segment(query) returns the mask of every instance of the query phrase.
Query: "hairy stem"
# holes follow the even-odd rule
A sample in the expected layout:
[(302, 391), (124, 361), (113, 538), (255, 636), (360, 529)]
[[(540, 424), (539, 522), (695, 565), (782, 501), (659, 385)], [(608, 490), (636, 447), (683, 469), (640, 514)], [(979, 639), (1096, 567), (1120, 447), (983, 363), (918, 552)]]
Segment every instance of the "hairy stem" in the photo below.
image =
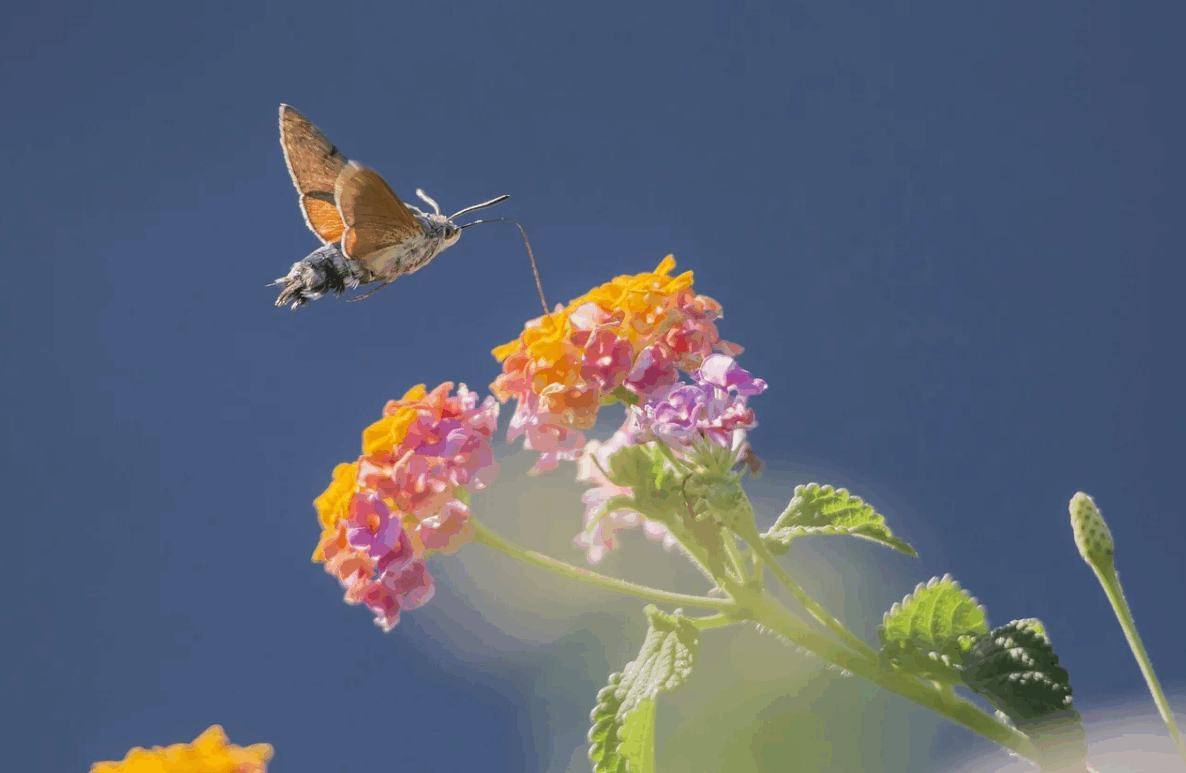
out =
[(483, 524), (475, 520), (477, 529), (474, 541), (500, 551), (525, 563), (550, 571), (586, 584), (659, 603), (681, 606), (726, 610), (734, 607), (735, 603), (729, 599), (719, 599), (675, 593), (636, 584), (610, 577), (574, 566), (540, 553), (522, 548), (494, 532)]

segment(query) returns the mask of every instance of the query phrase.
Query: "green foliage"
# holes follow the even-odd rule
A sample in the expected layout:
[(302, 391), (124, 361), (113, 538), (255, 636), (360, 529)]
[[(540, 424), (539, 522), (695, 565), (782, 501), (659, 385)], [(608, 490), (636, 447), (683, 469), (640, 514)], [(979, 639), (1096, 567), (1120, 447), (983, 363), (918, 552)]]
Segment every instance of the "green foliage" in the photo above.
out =
[(606, 506), (605, 513), (617, 509), (631, 509), (651, 518), (665, 522), (670, 520), (670, 514), (681, 506), (680, 481), (655, 448), (646, 446), (626, 446), (613, 454), (609, 459), (608, 478), (618, 485), (632, 489), (633, 498), (617, 497)]
[(1086, 757), (1085, 737), (1080, 716), (1072, 705), (1072, 692), (1067, 671), (1062, 668), (1042, 625), (1037, 619), (1024, 619), (1011, 622), (977, 638), (965, 659), (964, 682), (968, 687), (988, 700), (1010, 719), (1018, 729), (1032, 737), (1044, 756), (1042, 762), (1045, 770), (1078, 763)]
[(918, 586), (899, 603), (895, 603), (885, 615), (878, 632), (882, 645), (882, 655), (900, 668), (930, 680), (953, 684), (963, 682), (960, 666), (977, 637), (987, 634), (988, 628), (984, 608), (948, 574)]
[(619, 732), (621, 743), (619, 747), (619, 756), (626, 761), (626, 770), (630, 773), (653, 773), (655, 769), (654, 751), (655, 739), (655, 715), (656, 701), (652, 698), (641, 700), (635, 709), (628, 715)]
[(608, 458), (609, 478), (621, 486), (645, 490), (660, 486), (663, 473), (663, 466), (652, 450), (643, 445), (628, 445), (618, 450)]
[(672, 615), (664, 614), (651, 604), (645, 608), (650, 627), (637, 658), (624, 668), (619, 692), (622, 696), (622, 704), (619, 710), (619, 717), (623, 717), (637, 706), (642, 700), (656, 697), (660, 691), (670, 692), (689, 678), (699, 644), (699, 630), (678, 610)]
[(792, 500), (770, 530), (762, 537), (771, 553), (781, 555), (786, 553), (792, 541), (798, 537), (809, 535), (847, 535), (872, 540), (912, 556), (918, 555), (910, 545), (894, 537), (881, 516), (859, 498), (851, 495), (846, 490), (812, 484), (796, 486)]
[(645, 608), (649, 623), (648, 632), (637, 657), (620, 672), (610, 675), (607, 686), (598, 693), (596, 706), (590, 716), (592, 724), (588, 737), (591, 744), (589, 755), (595, 773), (649, 773), (654, 770), (654, 728), (655, 700), (660, 692), (670, 692), (689, 678), (699, 644), (699, 631), (679, 610), (669, 616), (651, 605)]
[(588, 756), (592, 763), (594, 773), (626, 773), (627, 767), (626, 758), (618, 753), (622, 740), (623, 723), (616, 716), (623, 700), (616, 693), (622, 678), (622, 672), (610, 674), (607, 685), (597, 693), (597, 704), (591, 713), (590, 718), (592, 725), (587, 735), (590, 745)]

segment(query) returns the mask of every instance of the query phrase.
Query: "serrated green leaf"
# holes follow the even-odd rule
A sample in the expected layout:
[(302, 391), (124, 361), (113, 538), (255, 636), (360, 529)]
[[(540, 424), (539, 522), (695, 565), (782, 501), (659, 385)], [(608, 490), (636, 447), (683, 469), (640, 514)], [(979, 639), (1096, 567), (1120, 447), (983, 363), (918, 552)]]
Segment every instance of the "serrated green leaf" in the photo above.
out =
[(618, 711), (619, 718), (623, 718), (643, 700), (655, 698), (661, 691), (670, 692), (687, 680), (690, 675), (699, 642), (699, 630), (678, 610), (672, 615), (664, 614), (651, 604), (645, 608), (650, 626), (637, 658), (624, 668), (622, 681), (618, 688), (618, 694), (622, 696), (622, 704)]
[(636, 708), (628, 715), (619, 732), (621, 742), (618, 751), (619, 756), (625, 760), (627, 773), (654, 773), (655, 767), (654, 742), (655, 709), (656, 703), (654, 699), (647, 699), (639, 702)]
[(605, 688), (599, 691), (596, 706), (590, 716), (592, 726), (587, 737), (591, 744), (589, 754), (594, 773), (651, 773), (654, 769), (654, 719), (655, 699), (660, 692), (669, 692), (685, 682), (690, 675), (699, 646), (699, 630), (678, 610), (668, 616), (652, 605), (645, 607), (649, 628), (637, 657), (620, 672), (611, 675)]
[(626, 759), (618, 752), (622, 741), (622, 722), (616, 718), (622, 701), (615, 693), (623, 675), (619, 672), (610, 675), (607, 686), (598, 691), (597, 703), (590, 716), (592, 725), (587, 735), (590, 745), (588, 756), (593, 765), (592, 770), (596, 773), (627, 773)]
[(883, 517), (861, 499), (852, 495), (847, 490), (812, 484), (796, 486), (792, 500), (770, 530), (762, 537), (772, 554), (781, 555), (786, 553), (792, 541), (798, 537), (812, 535), (847, 535), (875, 541), (911, 556), (918, 556), (909, 544), (893, 536)]
[(1042, 753), (1044, 769), (1077, 763), (1086, 757), (1085, 737), (1080, 716), (1072, 705), (1072, 692), (1067, 671), (1062, 668), (1041, 622), (1035, 619), (1024, 619), (1011, 622), (977, 638), (965, 658), (964, 681), (968, 687), (988, 700), (1013, 721), (1017, 728), (1031, 736)]
[(886, 612), (878, 632), (882, 645), (882, 655), (899, 668), (927, 679), (952, 684), (963, 682), (960, 669), (964, 656), (977, 637), (987, 633), (988, 629), (984, 608), (948, 574), (917, 586), (913, 592)]

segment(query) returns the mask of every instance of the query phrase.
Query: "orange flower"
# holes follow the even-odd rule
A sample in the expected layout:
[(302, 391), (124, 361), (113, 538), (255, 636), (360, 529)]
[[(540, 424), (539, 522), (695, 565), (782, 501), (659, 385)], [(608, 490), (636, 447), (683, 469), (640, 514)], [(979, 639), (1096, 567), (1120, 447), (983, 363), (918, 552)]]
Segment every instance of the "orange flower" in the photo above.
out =
[[(417, 418), (416, 408), (426, 393), (425, 385), (421, 384), (409, 389), (400, 401), (390, 401), (384, 410), (384, 417), (367, 428), (363, 434), (363, 455), (380, 451), (388, 451), (401, 445), (405, 439), (408, 428)], [(449, 382), (448, 387), (453, 387)]]
[(557, 308), (552, 314), (529, 321), (518, 339), (493, 350), (492, 355), (503, 364), (503, 371), (491, 385), (492, 392), (502, 403), (514, 397), (519, 401), (507, 439), (527, 432), (527, 447), (542, 452), (536, 471), (554, 465), (556, 459), (573, 458), (584, 437), (577, 431), (593, 427), (600, 405), (623, 398), (622, 387), (638, 396), (666, 388), (678, 380), (677, 368), (692, 372), (714, 350), (737, 354), (741, 348), (721, 340), (713, 321), (722, 313), (718, 303), (692, 291), (693, 273), (670, 276), (676, 264), (670, 254), (651, 272), (620, 276)]
[(244, 748), (227, 744), (228, 739), (220, 725), (212, 725), (191, 744), (175, 744), (168, 747), (154, 747), (150, 750), (138, 747), (131, 749), (123, 760), (118, 762), (100, 762), (92, 765), (91, 773), (266, 773), (266, 763), (273, 755), (273, 748), (267, 744), (257, 744)]
[(349, 504), (357, 487), (356, 483), (358, 464), (354, 463), (347, 464), (343, 463), (336, 466), (333, 471), (333, 480), (322, 495), (314, 500), (314, 505), (318, 512), (319, 520), (324, 528), (330, 529), (341, 520), (347, 517)]

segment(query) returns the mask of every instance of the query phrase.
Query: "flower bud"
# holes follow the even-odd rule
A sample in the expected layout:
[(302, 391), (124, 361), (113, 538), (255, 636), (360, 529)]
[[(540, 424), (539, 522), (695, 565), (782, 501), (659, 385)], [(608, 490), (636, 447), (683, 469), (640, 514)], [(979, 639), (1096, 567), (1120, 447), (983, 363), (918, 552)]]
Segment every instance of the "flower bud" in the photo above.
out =
[(1090, 496), (1083, 492), (1077, 492), (1070, 501), (1069, 508), (1075, 541), (1082, 556), (1090, 564), (1110, 562), (1114, 551), (1113, 537), (1099, 510)]

